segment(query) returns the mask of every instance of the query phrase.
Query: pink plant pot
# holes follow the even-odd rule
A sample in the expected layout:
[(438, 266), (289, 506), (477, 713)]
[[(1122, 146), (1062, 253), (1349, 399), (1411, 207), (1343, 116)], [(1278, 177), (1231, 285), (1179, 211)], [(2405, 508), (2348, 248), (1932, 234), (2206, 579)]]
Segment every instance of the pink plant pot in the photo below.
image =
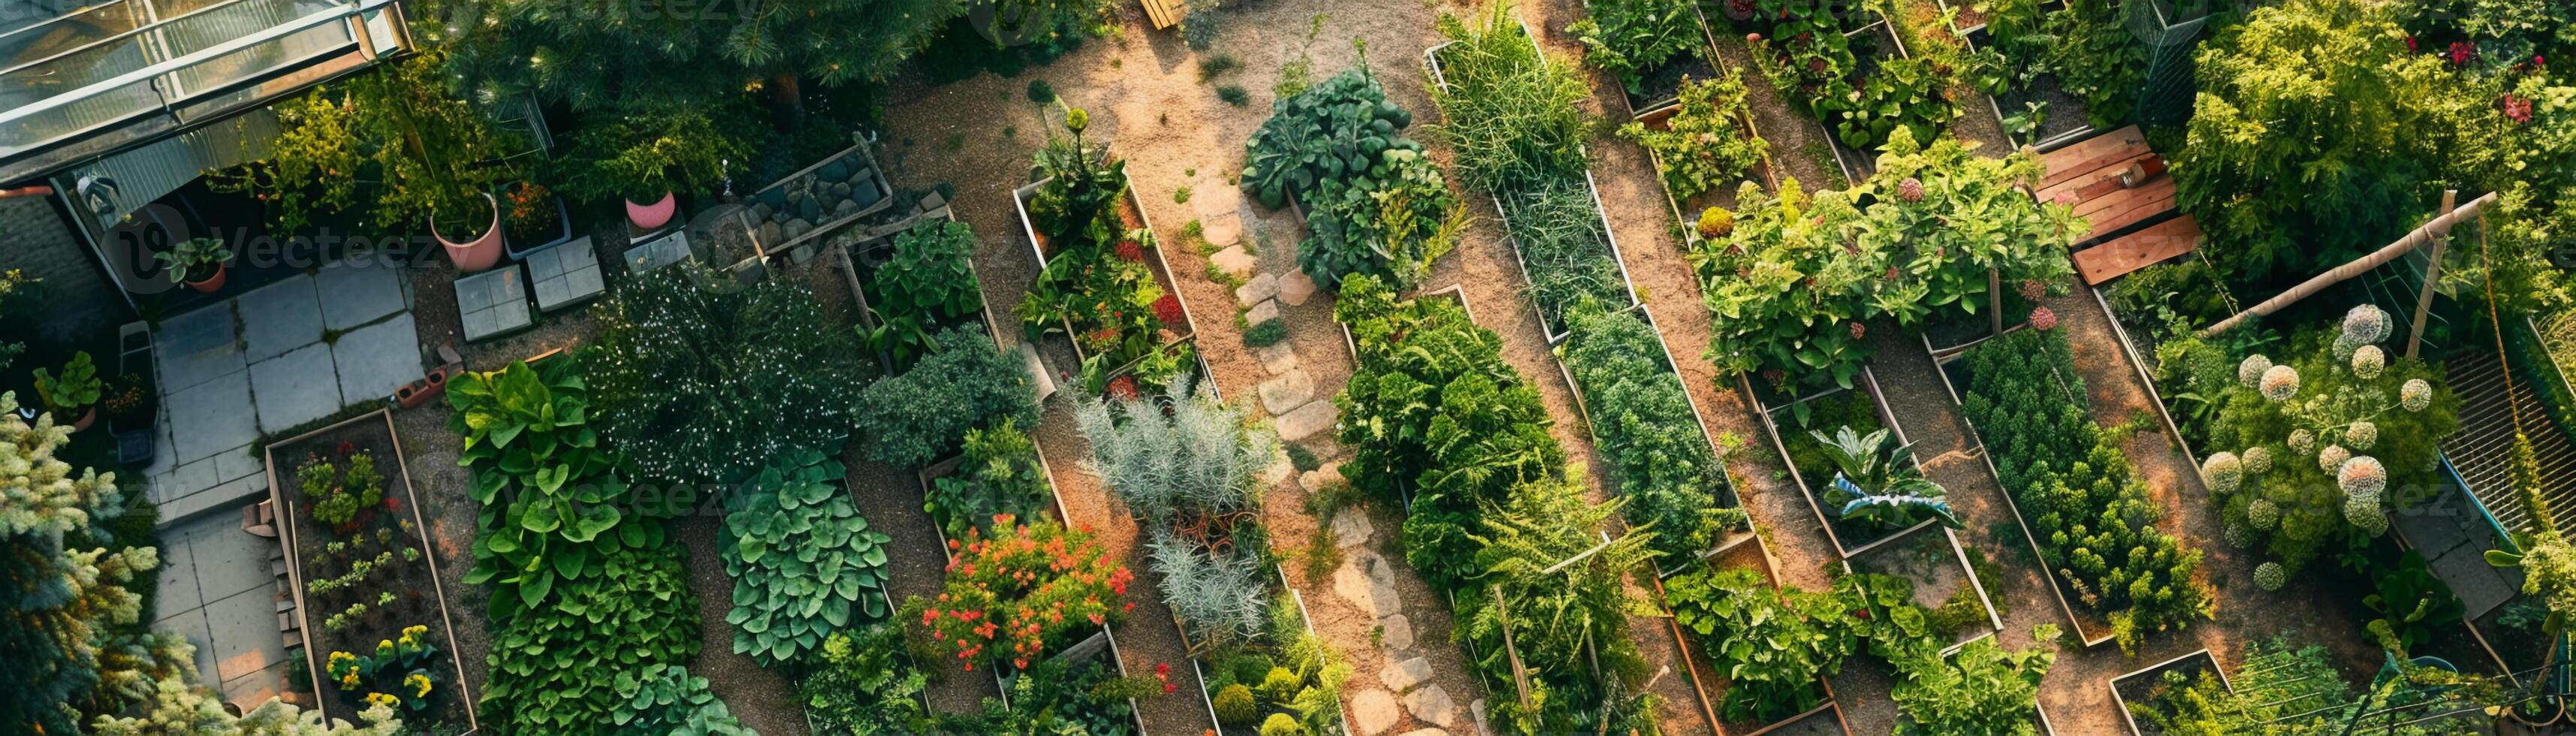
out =
[(640, 230), (647, 231), (655, 230), (669, 223), (676, 212), (676, 195), (667, 191), (662, 198), (650, 204), (640, 204), (632, 200), (625, 201), (626, 212), (631, 224)]
[(503, 252), (502, 234), (499, 225), (500, 213), (495, 199), (488, 193), (485, 197), (492, 209), (491, 224), (478, 239), (462, 243), (453, 241), (438, 233), (434, 217), (431, 226), (432, 233), (444, 247), (449, 258), (461, 271), (470, 273), (489, 269), (498, 263)]

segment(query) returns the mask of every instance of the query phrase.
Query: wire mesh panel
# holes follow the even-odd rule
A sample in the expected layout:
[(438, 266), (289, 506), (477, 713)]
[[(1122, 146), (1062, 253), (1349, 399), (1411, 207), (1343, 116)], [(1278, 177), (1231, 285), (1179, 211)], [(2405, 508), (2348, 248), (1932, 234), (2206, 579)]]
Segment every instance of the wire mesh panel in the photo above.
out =
[(2137, 95), (2136, 110), (2141, 122), (2151, 125), (2177, 125), (2190, 115), (2194, 95), (2192, 53), (2209, 20), (2207, 1), (2176, 3), (2166, 0), (2132, 0), (2126, 3), (2126, 28), (2144, 48), (2148, 69)]

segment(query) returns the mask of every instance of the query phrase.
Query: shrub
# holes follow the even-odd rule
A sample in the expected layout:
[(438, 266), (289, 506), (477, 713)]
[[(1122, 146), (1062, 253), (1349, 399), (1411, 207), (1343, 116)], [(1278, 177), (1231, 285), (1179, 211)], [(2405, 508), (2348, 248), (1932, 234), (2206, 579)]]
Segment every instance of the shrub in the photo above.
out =
[(746, 288), (728, 289), (714, 285), (722, 277), (694, 265), (657, 271), (620, 288), (592, 311), (602, 326), (599, 339), (579, 354), (593, 400), (594, 421), (605, 439), (625, 453), (637, 471), (653, 479), (712, 481), (734, 476), (785, 450), (839, 446), (850, 430), (847, 387), (856, 384), (856, 349), (849, 331), (832, 320), (812, 293), (791, 282), (773, 279)]
[(1043, 105), (1055, 102), (1057, 97), (1049, 82), (1043, 79), (1032, 78), (1026, 85), (1026, 92), (1028, 99), (1032, 102)]
[(924, 508), (948, 538), (963, 538), (971, 527), (990, 533), (993, 517), (1007, 515), (1017, 518), (1039, 518), (1052, 504), (1052, 487), (1032, 440), (1017, 428), (1016, 419), (1006, 417), (992, 427), (966, 431), (964, 459), (954, 474), (936, 479), (927, 493)]
[(1606, 312), (1596, 307), (1579, 307), (1569, 326), (1570, 337), (1558, 350), (1584, 398), (1589, 421), (1619, 494), (1626, 499), (1625, 513), (1631, 526), (1655, 529), (1655, 549), (1677, 560), (1711, 547), (1742, 519), (1740, 510), (1733, 514), (1736, 499), (1678, 374), (1668, 369), (1660, 335), (1633, 311)]
[(1240, 85), (1227, 84), (1216, 87), (1216, 95), (1223, 103), (1236, 107), (1245, 107), (1250, 101), (1248, 91)]
[(960, 446), (969, 430), (1007, 419), (1023, 425), (1035, 425), (1038, 416), (1033, 387), (1015, 355), (1000, 351), (978, 326), (944, 329), (933, 338), (937, 349), (904, 375), (881, 378), (859, 391), (851, 413), (863, 442), (863, 456), (872, 461), (905, 468), (919, 467)]
[(798, 685), (806, 701), (807, 712), (822, 726), (854, 734), (918, 733), (928, 731), (930, 716), (919, 699), (928, 682), (923, 670), (906, 656), (905, 637), (899, 624), (879, 623), (832, 632), (825, 638), (818, 653), (815, 670)]
[(1284, 713), (1274, 713), (1264, 720), (1259, 729), (1260, 736), (1305, 736), (1308, 732), (1296, 719)]
[(1005, 653), (990, 648), (1003, 645), (1014, 668), (1025, 669), (1053, 646), (1064, 644), (1058, 636), (1083, 625), (1104, 626), (1133, 606), (1120, 603), (1134, 575), (1113, 560), (1090, 533), (1069, 530), (1049, 520), (1024, 523), (1005, 517), (996, 519), (991, 537), (973, 529), (962, 539), (950, 539), (951, 555), (943, 591), (935, 604), (907, 602), (907, 611), (918, 604), (924, 607), (920, 626), (933, 632), (938, 641), (954, 643), (954, 654), (971, 671), (975, 664), (1004, 658)]
[(754, 736), (756, 732), (742, 724), (710, 689), (707, 678), (690, 675), (682, 665), (648, 664), (632, 672), (618, 672), (615, 677), (619, 701), (609, 721), (632, 733), (667, 734), (671, 736)]
[(812, 655), (824, 636), (854, 623), (882, 620), (892, 614), (883, 593), (888, 535), (872, 530), (855, 508), (843, 485), (844, 468), (818, 451), (810, 450), (779, 458), (743, 483), (731, 498), (720, 541), (727, 574), (734, 578), (733, 607), (725, 621), (734, 627), (733, 650), (769, 665), (791, 663)]
[[(1679, 94), (1679, 108), (1661, 129), (1651, 128), (1642, 123), (1630, 122), (1617, 131), (1655, 154), (1664, 185), (1676, 200), (1686, 200), (1742, 179), (1768, 153), (1768, 142), (1742, 129), (1741, 121), (1747, 113), (1745, 85), (1737, 74), (1729, 73), (1707, 80), (1684, 79)], [(1706, 234), (1708, 219), (1703, 215), (1703, 237), (1714, 237)]]
[(894, 238), (889, 260), (871, 274), (868, 289), (869, 305), (879, 324), (874, 332), (861, 331), (869, 344), (888, 350), (898, 370), (911, 364), (916, 355), (931, 348), (932, 330), (972, 323), (983, 308), (979, 282), (970, 264), (975, 238), (972, 229), (962, 221), (924, 221)]
[(1219, 690), (1213, 698), (1213, 709), (1219, 722), (1229, 726), (1240, 726), (1252, 723), (1259, 717), (1258, 708), (1250, 688), (1239, 683), (1226, 686)]

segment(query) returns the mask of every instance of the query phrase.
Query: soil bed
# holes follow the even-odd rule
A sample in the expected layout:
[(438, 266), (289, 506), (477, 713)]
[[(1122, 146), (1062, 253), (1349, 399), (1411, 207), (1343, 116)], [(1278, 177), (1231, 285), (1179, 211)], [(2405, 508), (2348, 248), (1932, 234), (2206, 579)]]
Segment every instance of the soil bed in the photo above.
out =
[[(1157, 335), (1156, 345), (1167, 347), (1184, 342), (1195, 335), (1194, 320), (1169, 267), (1164, 252), (1166, 245), (1157, 237), (1143, 249), (1146, 256), (1144, 262), (1159, 287), (1179, 301), (1182, 317), (1180, 326), (1165, 325)], [(1051, 178), (1030, 183), (1013, 190), (1012, 195), (1025, 236), (1029, 238), (1042, 271), (1053, 250), (1048, 239), (1036, 232), (1029, 211), (1030, 203), (1039, 189), (1049, 182)], [(1123, 230), (1153, 230), (1130, 177), (1116, 203)], [(1074, 328), (1068, 315), (1063, 328), (1078, 360), (1088, 361), (1091, 355), (1075, 337)], [(1142, 358), (1122, 361), (1121, 370)]]
[[(388, 412), (378, 411), (266, 447), (271, 493), (285, 528), (307, 661), (323, 715), (356, 723), (358, 710), (344, 695), (364, 696), (369, 683), (362, 682), (357, 690), (341, 692), (327, 673), (330, 653), (344, 652), (363, 657), (374, 656), (378, 642), (400, 639), (406, 626), (428, 626), (428, 640), (440, 650), (425, 666), (434, 680), (428, 711), (403, 711), (406, 722), (463, 733), (477, 729), (470, 684), (466, 681), (437, 564), (438, 549), (427, 542), (414, 491)], [(327, 529), (313, 518), (309, 498), (287, 486), (298, 481), (298, 470), (318, 458), (346, 472), (355, 457), (371, 457), (383, 479), (382, 503), (361, 509), (342, 530)], [(318, 575), (329, 579), (350, 573), (352, 561), (375, 561), (390, 551), (391, 560), (346, 589), (316, 595), (312, 589)], [(354, 603), (368, 608), (342, 629), (326, 630), (326, 620), (340, 615)], [(419, 549), (419, 559), (408, 561), (398, 549)], [(338, 555), (326, 549), (336, 541), (350, 546)], [(386, 594), (394, 596), (390, 603), (379, 603)]]
[(1630, 91), (1623, 85), (1620, 93), (1627, 106), (1631, 121), (1659, 122), (1669, 117), (1678, 106), (1680, 89), (1684, 79), (1705, 80), (1714, 78), (1719, 71), (1712, 61), (1716, 56), (1705, 36), (1707, 26), (1702, 22), (1703, 42), (1669, 59), (1663, 64), (1640, 75), (1637, 87), (1642, 93)]
[[(2044, 152), (2091, 135), (2094, 131), (2083, 103), (2066, 91), (2059, 76), (2053, 73), (2037, 75), (2025, 89), (2009, 90), (2001, 95), (1989, 97), (1989, 107), (1999, 127), (2010, 137), (2010, 127), (2004, 123), (2004, 118), (2025, 112), (2029, 102), (2041, 102), (2044, 119), (2038, 130), (2026, 137)], [(1949, 29), (1972, 51), (1992, 46), (1992, 32), (1978, 3), (1936, 0), (1943, 10), (1957, 10)], [(2043, 3), (2038, 10), (2042, 15), (2066, 11), (2063, 1)]]
[(2201, 649), (2158, 664), (2113, 678), (2108, 686), (2124, 720), (2133, 734), (2141, 733), (2137, 718), (2129, 711), (2131, 707), (2146, 707), (2171, 715), (2171, 711), (2157, 706), (2157, 698), (2177, 687), (2188, 687), (2196, 683), (2203, 672), (2216, 673), (2222, 683), (2232, 692), (2232, 686), (2208, 649)]
[[(1970, 346), (1999, 335), (1993, 328), (1993, 315), (1987, 311), (1995, 308), (1989, 296), (1973, 296), (1978, 302), (1979, 311), (1972, 315), (1948, 306), (1935, 307), (1936, 314), (1925, 322), (1922, 335), (1927, 348), (1938, 356)], [(2022, 297), (2012, 284), (2003, 284), (2001, 313), (2004, 317), (2004, 330), (2008, 332), (2027, 324), (2029, 315), (2037, 305)]]

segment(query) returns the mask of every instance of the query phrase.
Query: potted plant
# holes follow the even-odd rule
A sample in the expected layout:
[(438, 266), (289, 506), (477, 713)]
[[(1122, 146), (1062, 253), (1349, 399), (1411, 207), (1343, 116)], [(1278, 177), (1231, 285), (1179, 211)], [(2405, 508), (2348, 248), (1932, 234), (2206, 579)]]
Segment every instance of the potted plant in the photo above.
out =
[(99, 403), (113, 426), (148, 425), (152, 420), (157, 400), (151, 381), (140, 373), (128, 372), (118, 377), (104, 388)]
[(513, 183), (503, 190), (502, 215), (504, 240), (507, 252), (514, 258), (520, 258), (533, 251), (567, 241), (572, 235), (566, 207), (553, 189), (540, 184), (522, 181)]
[(173, 280), (199, 292), (210, 293), (220, 290), (226, 281), (227, 265), (234, 254), (221, 240), (214, 238), (194, 238), (177, 244), (170, 250), (155, 254), (155, 259), (169, 271)]
[(98, 378), (90, 355), (83, 351), (75, 354), (57, 376), (41, 367), (33, 371), (36, 390), (42, 403), (58, 418), (79, 414), (79, 419), (71, 424), (73, 431), (84, 431), (95, 421), (102, 385)]
[(392, 232), (415, 228), (426, 222), (461, 271), (481, 270), (497, 263), (502, 253), (498, 202), (487, 193), (499, 182), (515, 178), (513, 167), (493, 164), (504, 159), (501, 142), (472, 103), (447, 94), (443, 52), (434, 49), (375, 74), (358, 75), (278, 107), (282, 130), (267, 158), (212, 178), (211, 185), (220, 191), (246, 191), (274, 207), (279, 227), (292, 230), (309, 223), (314, 216), (368, 208), (374, 225)]
[(702, 184), (722, 179), (730, 162), (749, 160), (749, 146), (743, 138), (720, 127), (707, 109), (635, 109), (591, 118), (572, 136), (564, 158), (564, 193), (587, 202), (621, 197), (630, 224), (642, 232), (665, 227), (677, 213), (677, 192), (700, 190)]

